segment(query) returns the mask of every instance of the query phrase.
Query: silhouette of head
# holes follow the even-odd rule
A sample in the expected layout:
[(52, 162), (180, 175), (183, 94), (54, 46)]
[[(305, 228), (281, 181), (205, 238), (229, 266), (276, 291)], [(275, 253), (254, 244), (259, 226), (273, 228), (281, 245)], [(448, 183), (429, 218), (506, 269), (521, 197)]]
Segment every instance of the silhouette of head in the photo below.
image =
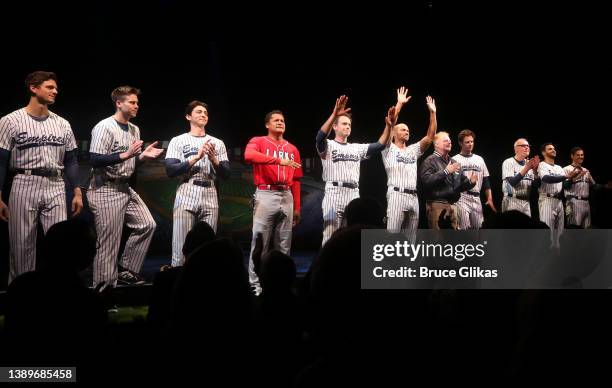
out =
[(345, 207), (345, 214), (347, 222), (347, 226), (357, 225), (358, 224), (370, 226), (377, 228), (381, 228), (384, 227), (384, 212), (382, 206), (374, 198), (366, 197), (361, 197), (353, 200)]

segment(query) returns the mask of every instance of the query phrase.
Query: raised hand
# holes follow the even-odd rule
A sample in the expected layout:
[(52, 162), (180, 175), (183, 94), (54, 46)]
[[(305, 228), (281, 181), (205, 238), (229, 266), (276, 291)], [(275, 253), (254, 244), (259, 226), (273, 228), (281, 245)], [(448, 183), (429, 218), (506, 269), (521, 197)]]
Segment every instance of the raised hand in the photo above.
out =
[(402, 105), (408, 102), (411, 98), (411, 96), (408, 96), (408, 92), (409, 92), (408, 88), (406, 88), (402, 86), (398, 89), (397, 90), (397, 103), (402, 104)]
[(390, 107), (387, 113), (386, 120), (385, 120), (387, 125), (392, 128), (394, 127), (397, 121), (397, 116), (396, 112), (395, 107)]
[(426, 103), (430, 112), (432, 113), (436, 113), (436, 108), (435, 101), (431, 96), (427, 96), (426, 99)]
[(351, 110), (351, 108), (346, 108), (346, 106), (348, 102), (348, 97), (344, 95), (341, 95), (336, 101), (336, 103), (333, 111), (333, 115), (337, 117), (343, 115), (348, 114)]

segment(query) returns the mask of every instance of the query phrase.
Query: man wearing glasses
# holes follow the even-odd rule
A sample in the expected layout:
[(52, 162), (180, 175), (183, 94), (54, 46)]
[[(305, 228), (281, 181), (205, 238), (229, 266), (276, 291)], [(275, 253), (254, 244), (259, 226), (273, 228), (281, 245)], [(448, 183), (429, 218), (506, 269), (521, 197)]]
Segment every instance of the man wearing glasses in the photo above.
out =
[(537, 174), (537, 169), (540, 161), (537, 155), (533, 159), (528, 159), (530, 151), (530, 145), (526, 139), (520, 138), (514, 142), (514, 149), (515, 155), (505, 160), (502, 166), (502, 189), (503, 193), (502, 208), (502, 212), (513, 210), (517, 210), (531, 217), (529, 198), (533, 182)]

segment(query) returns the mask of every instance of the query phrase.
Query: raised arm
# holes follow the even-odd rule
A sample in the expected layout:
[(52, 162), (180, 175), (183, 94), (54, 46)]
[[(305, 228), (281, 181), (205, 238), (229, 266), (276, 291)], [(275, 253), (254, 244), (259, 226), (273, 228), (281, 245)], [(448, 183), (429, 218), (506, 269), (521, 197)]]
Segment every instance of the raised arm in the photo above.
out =
[(395, 112), (398, 117), (402, 108), (411, 98), (411, 96), (408, 96), (408, 92), (409, 92), (408, 88), (402, 86), (398, 89), (396, 91), (397, 97), (397, 101), (395, 107)]
[(385, 127), (378, 141), (379, 142), (370, 143), (367, 149), (366, 156), (368, 157), (376, 153), (380, 152), (387, 146), (389, 141), (391, 137), (391, 132), (397, 121), (397, 116), (395, 112), (395, 107), (390, 107), (387, 113), (385, 120)]
[(351, 111), (351, 108), (346, 108), (346, 104), (348, 103), (348, 97), (344, 95), (343, 95), (338, 98), (337, 99), (333, 110), (330, 116), (321, 127), (320, 130), (322, 132), (327, 136), (331, 130), (333, 122), (336, 117), (347, 114)]
[(430, 146), (434, 139), (435, 134), (437, 130), (437, 120), (436, 113), (437, 109), (435, 104), (435, 100), (430, 96), (427, 96), (426, 99), (427, 106), (430, 113), (430, 117), (429, 124), (426, 136), (421, 139), (419, 143), (420, 145), (421, 152), (424, 152)]

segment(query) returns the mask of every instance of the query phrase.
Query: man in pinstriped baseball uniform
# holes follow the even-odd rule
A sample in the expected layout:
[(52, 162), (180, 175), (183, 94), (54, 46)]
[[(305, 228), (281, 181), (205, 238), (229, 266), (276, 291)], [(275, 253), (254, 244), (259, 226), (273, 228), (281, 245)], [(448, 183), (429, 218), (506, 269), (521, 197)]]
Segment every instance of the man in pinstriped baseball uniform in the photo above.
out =
[[(0, 220), (8, 221), (10, 246), (9, 261), (9, 284), (20, 274), (35, 270), (37, 230), (38, 222), (41, 222), (45, 234), (52, 225), (67, 219), (67, 209), (64, 176), (74, 193), (71, 208), (73, 216), (79, 214), (83, 206), (81, 190), (78, 184), (78, 170), (76, 142), (70, 124), (63, 118), (49, 110), (48, 106), (54, 103), (58, 92), (56, 75), (52, 72), (36, 71), (27, 76), (25, 82), (30, 98), (28, 105), (5, 116), (0, 119)], [(7, 207), (1, 197), (1, 191), (6, 179), (7, 167), (15, 174)]]
[(285, 124), (284, 114), (277, 109), (268, 113), (265, 118), (265, 124), (269, 135), (252, 138), (247, 145), (244, 156), (245, 162), (253, 164), (253, 176), (256, 189), (254, 197), (253, 218), (253, 231), (251, 249), (248, 266), (250, 284), (257, 296), (263, 291), (253, 263), (253, 253), (257, 243), (258, 235), (262, 236), (262, 255), (272, 249), (277, 249), (286, 254), (290, 254), (292, 234), (292, 228), (299, 222), (301, 213), (301, 184), (300, 179), (303, 175), (301, 164), (301, 159), (298, 149), (284, 138)]
[[(382, 152), (382, 158), (388, 178), (387, 199), (387, 230), (396, 233), (403, 231), (408, 231), (411, 241), (415, 241), (419, 218), (419, 205), (417, 195), (417, 160), (431, 144), (437, 129), (436, 110), (435, 101), (428, 95), (426, 99), (430, 114), (429, 128), (426, 135), (418, 142), (411, 145), (407, 145), (410, 134), (408, 126), (402, 123), (396, 125), (393, 129), (393, 133), (386, 148)], [(400, 113), (402, 106), (410, 99), (407, 88), (401, 87), (397, 92), (396, 116)]]
[(537, 155), (533, 159), (528, 159), (530, 151), (530, 145), (526, 139), (520, 138), (514, 142), (514, 157), (509, 158), (504, 161), (502, 167), (502, 189), (503, 193), (502, 208), (502, 212), (513, 210), (517, 210), (531, 217), (530, 204), (529, 199), (533, 183), (537, 174), (537, 169), (540, 161)]
[(458, 218), (458, 230), (476, 229), (480, 229), (483, 222), (483, 211), (480, 196), (483, 189), (487, 198), (485, 205), (489, 206), (494, 212), (497, 212), (493, 202), (488, 169), (483, 158), (473, 153), (475, 135), (473, 131), (467, 129), (461, 131), (458, 136), (460, 148), (460, 153), (452, 157), (459, 163), (463, 174), (469, 177), (473, 175), (477, 176), (477, 184), (470, 190), (462, 192), (457, 204)]
[[(141, 284), (145, 282), (138, 274), (141, 268), (156, 226), (154, 219), (142, 199), (129, 185), (130, 178), (135, 171), (137, 162), (158, 158), (164, 150), (155, 148), (156, 142), (150, 145), (143, 151), (139, 128), (128, 120), (137, 116), (139, 89), (128, 86), (121, 86), (112, 91), (111, 98), (116, 109), (115, 114), (99, 122), (92, 131), (92, 139), (90, 149), (90, 157), (93, 168), (93, 176), (87, 194), (89, 205), (94, 216), (100, 246), (94, 259), (93, 285), (101, 291), (108, 287), (116, 287), (118, 280), (122, 284)], [(131, 231), (119, 263), (121, 271), (117, 269), (117, 259), (124, 221)]]
[(546, 143), (541, 146), (540, 150), (544, 160), (538, 165), (538, 175), (541, 180), (541, 184), (539, 188), (539, 198), (538, 203), (540, 220), (545, 223), (551, 230), (551, 245), (554, 249), (559, 247), (559, 237), (563, 233), (564, 225), (564, 209), (562, 201), (563, 193), (562, 185), (564, 181), (573, 179), (578, 175), (580, 171), (576, 169), (568, 173), (560, 166), (555, 164), (556, 151), (553, 143)]
[(182, 250), (186, 235), (198, 221), (205, 221), (216, 233), (219, 213), (218, 197), (214, 182), (216, 177), (228, 178), (231, 173), (225, 145), (221, 140), (206, 133), (206, 126), (208, 122), (208, 106), (203, 102), (195, 100), (186, 106), (185, 117), (190, 124), (190, 131), (171, 139), (168, 148), (165, 161), (168, 177), (182, 176), (182, 181), (178, 186), (174, 205), (173, 216), (172, 267), (183, 265), (184, 261)]
[[(361, 161), (384, 149), (390, 136), (390, 132), (396, 121), (395, 107), (390, 108), (387, 115), (385, 128), (378, 142), (366, 144), (348, 143), (347, 139), (351, 132), (352, 120), (350, 114), (351, 108), (347, 108), (348, 97), (343, 95), (337, 99), (332, 113), (318, 132), (316, 138), (316, 147), (322, 161), (323, 171), (322, 175), (325, 182), (325, 192), (322, 204), (324, 226), (322, 244), (323, 246), (334, 232), (346, 223), (344, 213), (346, 205), (354, 199), (359, 197), (359, 185), (360, 165)], [(334, 140), (326, 139), (333, 127), (335, 134)]]
[(580, 171), (573, 179), (569, 179), (564, 182), (564, 190), (566, 201), (566, 208), (567, 224), (578, 226), (582, 228), (591, 228), (591, 217), (589, 199), (590, 187), (596, 184), (588, 169), (584, 168), (582, 165), (584, 161), (584, 150), (580, 147), (573, 147), (570, 152), (572, 163), (564, 168), (566, 175), (571, 173), (575, 170)]

